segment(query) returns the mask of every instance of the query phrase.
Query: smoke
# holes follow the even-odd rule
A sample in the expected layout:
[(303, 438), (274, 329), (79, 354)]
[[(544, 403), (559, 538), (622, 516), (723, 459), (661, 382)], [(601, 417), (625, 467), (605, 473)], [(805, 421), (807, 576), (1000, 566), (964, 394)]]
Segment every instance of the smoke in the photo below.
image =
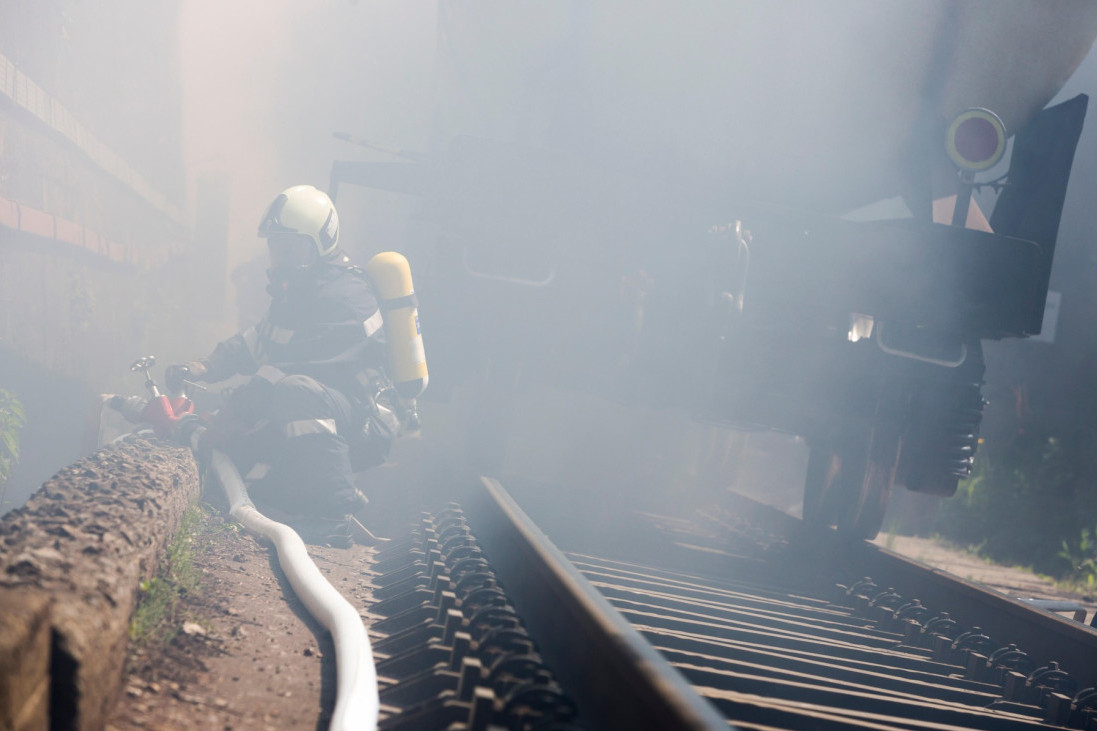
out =
[[(682, 222), (700, 231), (736, 216), (735, 201), (750, 198), (836, 213), (908, 192), (912, 178), (929, 180), (932, 162), (912, 142), (966, 105), (990, 106), (1014, 129), (1057, 90), (1092, 43), (1095, 15), (1088, 1), (1056, 4), (1019, 0), (1008, 3), (896, 2), (701, 2), (678, 4), (623, 0), (552, 2), (393, 0), (188, 0), (175, 6), (115, 0), (109, 12), (80, 3), (9, 4), (0, 18), (2, 49), (75, 111), (95, 118), (89, 126), (151, 180), (195, 214), (201, 181), (219, 181), (228, 204), (228, 251), (224, 263), (209, 262), (191, 278), (220, 277), (265, 254), (254, 227), (276, 193), (299, 182), (327, 188), (333, 160), (394, 161), (383, 152), (332, 138), (341, 131), (381, 148), (429, 152), (443, 160), (453, 138), (465, 134), (489, 140), (463, 161), (484, 164), (438, 183), (478, 185), (451, 189), (453, 209), (433, 210), (467, 237), (447, 250), (449, 273), (472, 278), (460, 265), (495, 267), (504, 278), (460, 281), (418, 268), (433, 394), (484, 375), (468, 371), (489, 362), (503, 380), (546, 374), (560, 382), (584, 382), (596, 398), (629, 361), (657, 362), (658, 387), (672, 394), (684, 376), (670, 356), (703, 360), (673, 338), (698, 322), (658, 316), (659, 301), (674, 300), (698, 281)], [(509, 393), (503, 387), (497, 393), (457, 394), (471, 411), (493, 397), (514, 414), (514, 463), (537, 464), (554, 480), (607, 472), (630, 459), (624, 445), (598, 443), (616, 421), (631, 420), (642, 457), (700, 464), (677, 420), (603, 404), (579, 430), (566, 425), (590, 400), (565, 401), (547, 393)], [(373, 250), (404, 247), (414, 202), (409, 196), (347, 186), (339, 194), (343, 245), (360, 260)], [(1093, 291), (1089, 253), (1094, 134), (1088, 131), (1079, 150), (1053, 281), (1065, 291)], [(1065, 295), (1063, 337), (1083, 338), (1087, 322)], [(1096, 83), (1092, 60), (1067, 88), (1086, 91)], [(513, 280), (536, 282), (552, 275), (555, 288), (522, 290)], [(184, 184), (163, 172), (181, 152)], [(26, 182), (14, 174), (3, 191), (16, 198)], [(637, 459), (636, 479), (660, 472), (653, 464)], [(262, 311), (262, 288), (253, 288), (247, 312)], [(513, 150), (537, 150), (542, 159), (516, 161)], [(163, 78), (177, 68), (182, 100)], [(544, 404), (542, 423), (521, 412)]]
[[(482, 310), (462, 311), (459, 318), (485, 321), (478, 329), (453, 319), (448, 323), (475, 333), (466, 348), (484, 347), (497, 381), (582, 382), (589, 391), (573, 400), (548, 390), (499, 385), (496, 418), (506, 426), (484, 424), (508, 450), (509, 462), (493, 468), (545, 475), (545, 482), (587, 482), (591, 492), (602, 491), (610, 477), (636, 488), (645, 478), (665, 487), (674, 480), (651, 462), (701, 474), (705, 460), (686, 453), (699, 441), (663, 410), (604, 403), (614, 377), (629, 375), (619, 364), (633, 358), (652, 378), (645, 397), (667, 407), (699, 380), (691, 369), (707, 357), (688, 336), (705, 312), (698, 292), (710, 276), (692, 233), (737, 216), (743, 201), (757, 200), (838, 214), (883, 198), (906, 195), (911, 210), (924, 217), (934, 199), (956, 193), (956, 172), (944, 154), (947, 122), (969, 105), (992, 108), (1014, 132), (1053, 96), (1089, 50), (1097, 28), (1097, 11), (1083, 4), (998, 3), (686, 3), (625, 2), (521, 4), (486, 1), (442, 3), (437, 141), (440, 148), (459, 134), (492, 140), (455, 151), (479, 174), (452, 183), (459, 203), (447, 212), (467, 251), (483, 251), (483, 274), (496, 246), (495, 272), (531, 283), (556, 270), (553, 293), (533, 294), (486, 281), (479, 286), (500, 297)], [(809, 292), (825, 300), (835, 289), (903, 278), (853, 260), (842, 281), (829, 290), (820, 285), (820, 271), (809, 267), (800, 283), (786, 277), (781, 291), (765, 293), (785, 317), (775, 328), (801, 329), (809, 343), (819, 309), (792, 306)], [(823, 370), (807, 348), (791, 348), (780, 379), (761, 368), (742, 379), (759, 391), (816, 398), (837, 385), (823, 381), (799, 392), (796, 383)], [(652, 291), (636, 295), (643, 317), (614, 319), (628, 281), (648, 280)], [(634, 340), (622, 335), (630, 321), (644, 321)], [(757, 254), (783, 243), (756, 237)], [(551, 252), (558, 266), (536, 266), (541, 252)], [(742, 362), (756, 344), (743, 343)]]
[[(327, 189), (332, 160), (383, 157), (332, 138), (333, 132), (346, 132), (382, 147), (419, 150), (425, 146), (430, 105), (436, 31), (434, 3), (428, 0), (365, 2), (341, 0), (264, 1), (245, 0), (229, 3), (201, 0), (181, 4), (179, 28), (185, 155), (192, 201), (197, 180), (212, 173), (228, 179), (231, 199), (230, 268), (264, 252), (254, 230), (263, 210), (281, 189), (304, 182)], [(402, 210), (348, 198), (341, 208), (344, 238), (353, 250), (357, 242), (378, 238), (393, 240), (400, 232)]]

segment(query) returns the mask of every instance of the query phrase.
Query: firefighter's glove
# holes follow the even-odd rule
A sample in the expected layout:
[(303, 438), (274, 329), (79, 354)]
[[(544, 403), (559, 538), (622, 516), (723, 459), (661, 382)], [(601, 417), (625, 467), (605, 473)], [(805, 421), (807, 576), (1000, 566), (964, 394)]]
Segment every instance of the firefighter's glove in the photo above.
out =
[(184, 446), (192, 446), (192, 437), (197, 430), (208, 426), (202, 418), (195, 414), (187, 414), (180, 418), (174, 429), (173, 440)]
[(417, 431), (420, 427), (420, 416), (416, 398), (407, 399), (403, 398), (399, 398), (397, 404), (397, 412), (401, 427), (401, 433), (405, 434)]
[(167, 368), (165, 375), (165, 383), (169, 393), (177, 394), (183, 392), (186, 381), (195, 381), (202, 380), (208, 370), (207, 366), (199, 361), (193, 361), (180, 364), (172, 365)]

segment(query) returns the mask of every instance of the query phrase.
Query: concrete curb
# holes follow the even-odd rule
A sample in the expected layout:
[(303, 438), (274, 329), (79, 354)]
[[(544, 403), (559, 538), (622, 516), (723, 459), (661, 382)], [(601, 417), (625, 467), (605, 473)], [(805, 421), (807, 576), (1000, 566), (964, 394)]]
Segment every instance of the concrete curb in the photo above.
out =
[(177, 529), (185, 509), (199, 496), (198, 470), (190, 450), (159, 441), (129, 436), (58, 472), (39, 489), (25, 505), (0, 519), (0, 727), (18, 729), (101, 729), (120, 692), (130, 618), (136, 605), (139, 582), (155, 573), (161, 553)]
[(38, 594), (14, 590), (0, 592), (0, 728), (21, 731), (48, 728), (50, 630), (48, 598)]

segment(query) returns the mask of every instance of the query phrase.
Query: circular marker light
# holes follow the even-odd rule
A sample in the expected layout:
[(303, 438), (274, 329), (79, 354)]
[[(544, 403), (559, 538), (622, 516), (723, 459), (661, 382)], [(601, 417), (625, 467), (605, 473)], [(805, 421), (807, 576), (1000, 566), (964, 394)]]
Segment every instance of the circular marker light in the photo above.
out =
[(995, 165), (1003, 156), (1006, 145), (1006, 133), (1003, 121), (993, 112), (983, 108), (972, 108), (962, 111), (948, 127), (946, 146), (949, 156), (956, 165), (965, 170), (974, 172), (985, 170)]

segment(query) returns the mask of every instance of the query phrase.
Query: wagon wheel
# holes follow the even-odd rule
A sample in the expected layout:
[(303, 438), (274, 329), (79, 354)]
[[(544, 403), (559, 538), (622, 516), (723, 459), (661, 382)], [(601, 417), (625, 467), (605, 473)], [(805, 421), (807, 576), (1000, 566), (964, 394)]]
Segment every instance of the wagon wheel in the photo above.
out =
[(862, 463), (860, 482), (856, 494), (839, 517), (837, 527), (839, 532), (857, 539), (872, 540), (879, 532), (882, 526), (895, 476), (900, 448), (900, 440), (896, 431), (887, 427), (877, 427), (872, 431)]
[(899, 439), (895, 430), (885, 426), (877, 426), (861, 436), (847, 437), (832, 445), (811, 447), (805, 483), (803, 516), (806, 523), (819, 527), (837, 526), (839, 532), (854, 538), (870, 540), (876, 536), (882, 525), (894, 478), (899, 451)]
[(836, 524), (844, 501), (844, 484), (841, 479), (842, 459), (840, 455), (824, 447), (812, 446), (810, 450), (805, 480), (803, 510), (803, 519), (809, 526), (826, 528)]

